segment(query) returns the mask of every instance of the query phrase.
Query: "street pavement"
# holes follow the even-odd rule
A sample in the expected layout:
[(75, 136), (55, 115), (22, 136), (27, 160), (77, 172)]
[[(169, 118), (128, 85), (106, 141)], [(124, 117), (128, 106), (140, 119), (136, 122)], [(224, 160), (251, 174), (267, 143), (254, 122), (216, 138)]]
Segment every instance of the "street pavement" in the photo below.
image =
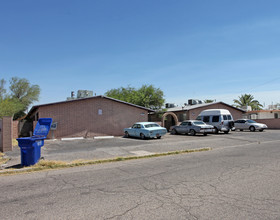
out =
[[(213, 148), (213, 149), (226, 146), (227, 147), (264, 142), (274, 140), (278, 138), (280, 134), (280, 130), (267, 130), (263, 132), (241, 132), (237, 131), (226, 134), (221, 133), (216, 135), (212, 134), (207, 136), (199, 135), (194, 136), (182, 135), (174, 135), (168, 134), (160, 139), (155, 139), (143, 140), (135, 138), (126, 138), (120, 137), (97, 139), (90, 138), (81, 140), (46, 140), (44, 145), (41, 149), (41, 157), (46, 160), (71, 161), (83, 159), (87, 160), (102, 159), (109, 159), (118, 157), (133, 156), (137, 156), (181, 150), (204, 148)], [(20, 169), (21, 160), (20, 153), (21, 155), (20, 148), (16, 146), (11, 152), (7, 152), (6, 154), (10, 159), (4, 167), (5, 169), (14, 167)]]
[[(132, 219), (188, 219), (192, 220), (221, 219), (233, 220), (238, 219), (280, 219), (280, 131), (274, 130), (269, 130), (264, 132), (235, 132), (229, 135), (213, 135), (205, 137), (176, 136), (167, 136), (160, 140), (145, 140), (117, 138), (106, 140), (91, 140), (64, 142), (47, 143), (43, 155), (48, 158), (56, 159), (56, 154), (61, 158), (65, 149), (73, 151), (68, 155), (85, 156), (84, 151), (89, 151), (89, 157), (97, 157), (102, 147), (107, 149), (100, 156), (111, 157), (130, 154), (141, 151), (157, 152), (190, 148), (213, 147), (211, 151), (143, 159), (70, 168), (58, 170), (8, 176), (0, 176), (1, 191), (0, 196), (0, 219), (7, 219)], [(74, 157), (64, 157), (72, 161)], [(114, 152), (110, 153), (115, 146)]]

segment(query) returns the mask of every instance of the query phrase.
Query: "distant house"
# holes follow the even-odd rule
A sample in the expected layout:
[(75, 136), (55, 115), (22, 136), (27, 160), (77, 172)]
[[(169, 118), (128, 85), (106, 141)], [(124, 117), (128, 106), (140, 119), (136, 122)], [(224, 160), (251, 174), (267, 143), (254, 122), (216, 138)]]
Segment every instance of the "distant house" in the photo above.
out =
[(35, 122), (40, 118), (52, 117), (55, 130), (49, 132), (49, 138), (74, 137), (90, 137), (102, 135), (123, 135), (123, 129), (130, 126), (137, 121), (148, 121), (148, 116), (149, 112), (153, 112), (153, 110), (104, 96), (93, 96), (93, 97), (77, 99), (34, 106), (32, 108), (28, 113), (28, 117)]
[(267, 125), (269, 127), (267, 128), (276, 129), (280, 129), (280, 110), (260, 110), (256, 111), (249, 111), (246, 113), (246, 117), (250, 119), (252, 119), (260, 123), (263, 123)]
[(244, 114), (247, 111), (232, 106), (227, 104), (223, 102), (215, 102), (211, 103), (200, 103), (192, 105), (186, 105), (182, 107), (179, 107), (167, 108), (167, 110), (164, 114), (162, 118), (162, 126), (166, 127), (168, 130), (170, 126), (175, 125), (185, 120), (192, 120), (197, 118), (201, 111), (209, 109), (226, 109), (230, 111), (234, 119), (242, 118)]
[(274, 119), (280, 118), (280, 110), (259, 110), (257, 111), (248, 111), (246, 114), (249, 119), (272, 119), (276, 118)]

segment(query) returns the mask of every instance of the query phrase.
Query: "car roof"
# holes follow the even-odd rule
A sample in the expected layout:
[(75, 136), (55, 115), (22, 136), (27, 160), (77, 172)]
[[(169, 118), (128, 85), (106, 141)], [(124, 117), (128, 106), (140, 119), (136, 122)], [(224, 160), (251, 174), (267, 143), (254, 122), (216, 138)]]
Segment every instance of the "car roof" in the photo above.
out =
[(140, 124), (144, 125), (151, 124), (158, 124), (155, 122), (137, 122), (134, 124)]

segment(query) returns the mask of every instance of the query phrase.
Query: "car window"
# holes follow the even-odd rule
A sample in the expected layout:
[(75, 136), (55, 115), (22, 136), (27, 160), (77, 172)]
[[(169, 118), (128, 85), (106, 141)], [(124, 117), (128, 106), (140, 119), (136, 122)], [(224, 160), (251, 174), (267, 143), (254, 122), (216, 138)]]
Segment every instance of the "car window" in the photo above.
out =
[(212, 122), (219, 122), (219, 118), (221, 117), (218, 116), (213, 116), (212, 118)]
[(135, 124), (131, 127), (133, 128), (137, 128), (137, 124)]
[(227, 115), (227, 119), (229, 120), (233, 120), (232, 119), (231, 115)]
[(223, 115), (223, 120), (227, 120), (227, 116), (225, 115)]
[(201, 116), (199, 116), (195, 119), (198, 120), (202, 120)]
[(187, 124), (187, 122), (183, 122), (179, 125), (184, 126), (188, 125)]
[(145, 128), (157, 127), (161, 127), (157, 124), (155, 123), (153, 124), (149, 124), (145, 125)]
[(193, 124), (190, 122), (188, 122), (188, 126), (191, 126)]
[(210, 116), (204, 116), (203, 121), (204, 122), (209, 122)]
[(247, 120), (248, 123), (257, 123), (255, 121), (251, 120)]

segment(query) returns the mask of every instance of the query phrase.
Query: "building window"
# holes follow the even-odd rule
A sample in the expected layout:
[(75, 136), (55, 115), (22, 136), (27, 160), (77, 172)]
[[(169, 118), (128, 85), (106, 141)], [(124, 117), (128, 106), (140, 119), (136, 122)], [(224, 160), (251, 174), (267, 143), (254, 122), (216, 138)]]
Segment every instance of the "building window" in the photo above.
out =
[(180, 114), (179, 115), (179, 121), (183, 121), (187, 119), (187, 117), (186, 113), (182, 113)]
[(278, 113), (274, 113), (274, 118), (278, 118)]

